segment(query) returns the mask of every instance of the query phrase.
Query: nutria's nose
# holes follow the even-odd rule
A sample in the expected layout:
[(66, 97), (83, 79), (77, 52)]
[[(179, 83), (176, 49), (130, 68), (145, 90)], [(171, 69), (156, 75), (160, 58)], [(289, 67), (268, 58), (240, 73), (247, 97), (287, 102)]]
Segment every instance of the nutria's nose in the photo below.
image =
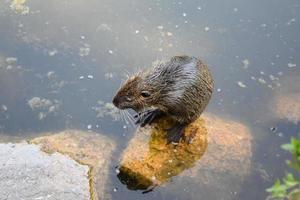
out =
[(113, 104), (118, 108), (119, 107), (119, 103), (120, 103), (118, 98), (115, 96), (113, 99)]

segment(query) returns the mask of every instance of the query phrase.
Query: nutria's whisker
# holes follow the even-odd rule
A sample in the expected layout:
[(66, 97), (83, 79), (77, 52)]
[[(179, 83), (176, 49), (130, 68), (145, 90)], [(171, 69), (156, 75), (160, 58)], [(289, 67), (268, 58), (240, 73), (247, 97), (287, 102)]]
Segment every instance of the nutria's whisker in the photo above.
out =
[(130, 125), (134, 127), (134, 123), (135, 125), (134, 120), (130, 113), (126, 110), (126, 111), (123, 112), (126, 114), (127, 118), (130, 123)]

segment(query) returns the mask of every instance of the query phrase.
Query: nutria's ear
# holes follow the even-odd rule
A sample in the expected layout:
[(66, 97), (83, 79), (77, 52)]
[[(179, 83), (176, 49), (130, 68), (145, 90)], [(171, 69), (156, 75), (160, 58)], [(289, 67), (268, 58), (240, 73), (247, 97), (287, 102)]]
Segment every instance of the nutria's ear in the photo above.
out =
[(189, 56), (185, 55), (178, 55), (173, 57), (172, 56), (171, 61), (180, 61), (185, 60), (189, 58)]
[(142, 97), (146, 98), (151, 96), (151, 93), (148, 91), (142, 91), (141, 94)]

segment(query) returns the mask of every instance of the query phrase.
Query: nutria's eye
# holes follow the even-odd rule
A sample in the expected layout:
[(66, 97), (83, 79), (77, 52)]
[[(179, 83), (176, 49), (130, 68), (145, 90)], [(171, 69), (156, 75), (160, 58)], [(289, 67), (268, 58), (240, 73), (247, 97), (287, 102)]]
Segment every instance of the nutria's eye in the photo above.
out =
[(142, 91), (141, 94), (142, 97), (147, 98), (145, 97), (150, 97), (150, 93), (147, 91)]

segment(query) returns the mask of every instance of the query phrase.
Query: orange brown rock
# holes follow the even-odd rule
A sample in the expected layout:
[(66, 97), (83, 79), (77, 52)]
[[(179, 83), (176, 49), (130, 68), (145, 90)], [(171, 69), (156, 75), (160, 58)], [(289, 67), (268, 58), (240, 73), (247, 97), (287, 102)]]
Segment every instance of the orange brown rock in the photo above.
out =
[[(139, 128), (122, 155), (119, 178), (126, 184), (129, 189), (140, 189), (144, 190), (148, 188), (152, 185), (159, 185), (168, 182), (171, 177), (189, 177), (194, 178), (202, 184), (209, 184), (218, 180), (206, 175), (209, 174), (233, 174), (237, 180), (248, 175), (250, 171), (252, 152), (252, 137), (248, 128), (244, 125), (238, 122), (221, 118), (211, 114), (205, 114), (185, 129), (185, 135), (194, 134), (193, 141), (189, 144), (182, 141), (176, 146), (171, 144), (167, 145), (166, 142), (165, 129), (171, 124), (166, 119), (158, 121), (155, 125), (144, 128)], [(236, 186), (239, 186), (239, 181)]]

